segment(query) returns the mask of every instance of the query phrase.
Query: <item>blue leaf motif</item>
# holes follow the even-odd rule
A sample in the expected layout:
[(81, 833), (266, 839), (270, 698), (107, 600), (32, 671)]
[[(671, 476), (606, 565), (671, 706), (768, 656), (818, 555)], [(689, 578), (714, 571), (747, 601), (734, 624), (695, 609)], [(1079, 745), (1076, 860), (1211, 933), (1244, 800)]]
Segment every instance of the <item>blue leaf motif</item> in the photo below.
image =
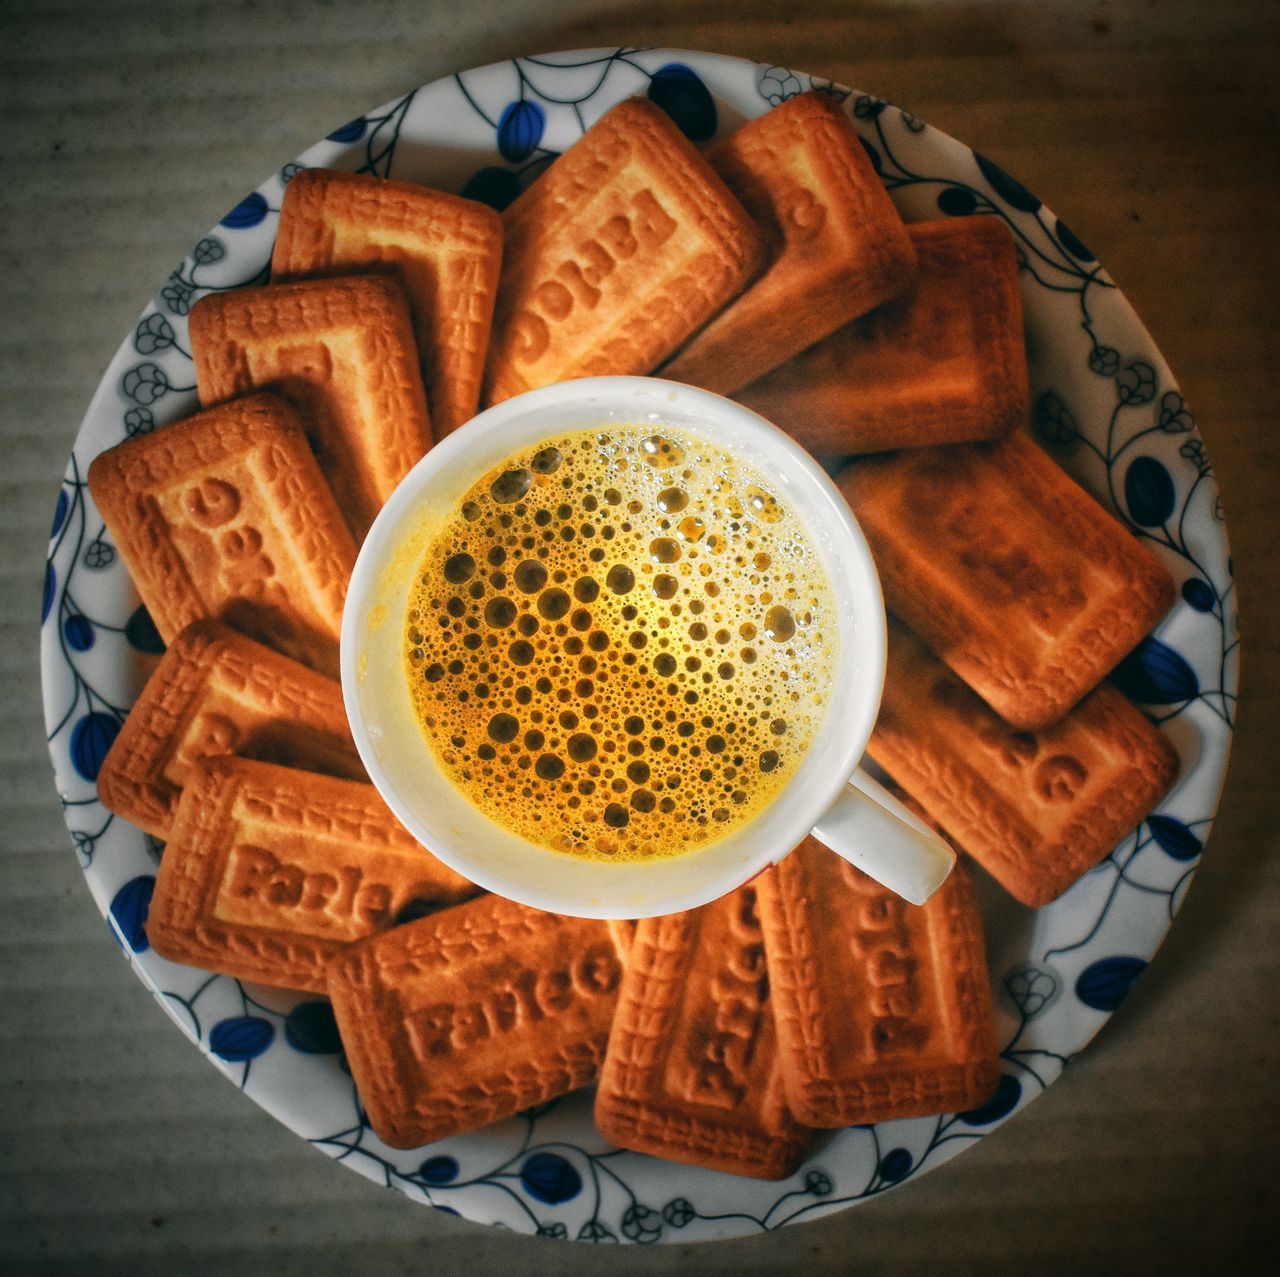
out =
[(336, 1054), (343, 1048), (331, 1004), (324, 1000), (310, 1000), (296, 1005), (287, 1015), (284, 1028), (286, 1043), (296, 1051), (306, 1054)]
[(552, 1205), (569, 1200), (581, 1191), (582, 1181), (578, 1171), (564, 1158), (557, 1154), (539, 1151), (529, 1158), (520, 1169), (520, 1179), (526, 1191), (536, 1200)]
[(1081, 973), (1076, 982), (1075, 993), (1081, 1002), (1098, 1011), (1111, 1012), (1117, 1009), (1129, 992), (1134, 982), (1147, 966), (1147, 962), (1141, 958), (1130, 956), (1115, 956), (1094, 962)]
[(119, 732), (121, 724), (113, 715), (99, 711), (93, 711), (81, 717), (72, 729), (70, 744), (71, 761), (77, 772), (87, 781), (96, 781), (103, 760)]
[(1022, 1086), (1017, 1078), (1008, 1074), (1002, 1074), (992, 1097), (982, 1105), (959, 1114), (959, 1118), (967, 1124), (975, 1126), (989, 1125), (999, 1121), (1009, 1114), (1016, 1106), (1022, 1094)]
[(57, 500), (53, 521), (49, 535), (51, 539), (57, 535), (64, 523), (69, 509), (69, 499), (65, 489), (60, 489)]
[(648, 97), (667, 114), (687, 137), (694, 142), (708, 141), (715, 134), (718, 118), (714, 102), (704, 83), (690, 67), (681, 63), (668, 63), (652, 74), (648, 90)]
[(510, 163), (517, 163), (529, 157), (538, 146), (545, 128), (545, 114), (541, 106), (534, 101), (518, 100), (510, 103), (503, 111), (499, 121), (497, 132), (498, 149), (503, 158)]
[(459, 1171), (459, 1164), (454, 1158), (446, 1155), (438, 1155), (425, 1160), (419, 1168), (418, 1174), (427, 1183), (433, 1185), (441, 1185), (449, 1183), (457, 1178)]
[(1065, 223), (1059, 219), (1056, 223), (1056, 229), (1058, 238), (1063, 247), (1073, 256), (1083, 262), (1088, 263), (1096, 260), (1095, 255)]
[(150, 947), (145, 928), (156, 880), (153, 875), (143, 875), (134, 878), (119, 889), (110, 904), (109, 912), (125, 942), (134, 953), (143, 953)]
[(949, 216), (966, 216), (974, 213), (977, 205), (976, 199), (971, 191), (959, 187), (946, 187), (937, 195), (937, 205), (942, 212)]
[(878, 174), (882, 174), (883, 170), (882, 160), (878, 149), (870, 142), (866, 139), (859, 136), (859, 140), (873, 167)]
[(41, 619), (42, 624), (47, 618), (51, 609), (56, 591), (56, 570), (51, 562), (46, 562), (44, 574), (42, 594)]
[(230, 229), (248, 229), (260, 224), (267, 214), (268, 206), (264, 196), (256, 190), (244, 198), (220, 220), (220, 224)]
[(1017, 210), (1034, 214), (1041, 206), (1041, 201), (1025, 187), (987, 157), (975, 151), (974, 158), (981, 172), (993, 189), (1004, 201)]
[(66, 617), (63, 624), (63, 633), (68, 646), (75, 651), (87, 651), (93, 646), (96, 636), (93, 624), (86, 616), (77, 613)]
[(1199, 694), (1198, 680), (1192, 668), (1179, 653), (1153, 636), (1148, 636), (1118, 665), (1112, 676), (1113, 682), (1132, 699), (1149, 704), (1179, 704), (1192, 699)]
[(364, 135), (367, 125), (365, 117), (361, 116), (351, 120), (327, 135), (327, 140), (342, 143), (350, 143), (360, 140)]
[(1194, 610), (1201, 612), (1213, 612), (1216, 602), (1216, 596), (1211, 586), (1203, 578), (1193, 577), (1183, 583), (1181, 590), (1182, 597)]
[(469, 179), (460, 192), (463, 197), (485, 204), (499, 212), (503, 211), (520, 193), (519, 180), (512, 171), (495, 166), (488, 166), (479, 170)]
[(1160, 527), (1170, 518), (1175, 508), (1176, 496), (1172, 479), (1168, 471), (1160, 461), (1150, 456), (1138, 456), (1128, 467), (1124, 482), (1125, 498), (1132, 520), (1142, 527)]
[(249, 1061), (264, 1053), (270, 1045), (275, 1035), (274, 1025), (259, 1016), (241, 1016), (222, 1020), (210, 1031), (209, 1042), (211, 1051), (220, 1058), (228, 1062), (236, 1063)]
[(891, 1150), (882, 1157), (879, 1163), (878, 1170), (880, 1177), (887, 1183), (895, 1183), (901, 1180), (912, 1170), (912, 1156), (907, 1149), (899, 1147)]
[(124, 628), (125, 636), (130, 645), (139, 651), (151, 654), (162, 654), (165, 650), (165, 646), (145, 605), (139, 605), (129, 617)]
[(1202, 841), (1183, 823), (1171, 817), (1157, 814), (1153, 814), (1146, 819), (1154, 840), (1172, 859), (1179, 861), (1188, 861), (1200, 855), (1203, 849)]

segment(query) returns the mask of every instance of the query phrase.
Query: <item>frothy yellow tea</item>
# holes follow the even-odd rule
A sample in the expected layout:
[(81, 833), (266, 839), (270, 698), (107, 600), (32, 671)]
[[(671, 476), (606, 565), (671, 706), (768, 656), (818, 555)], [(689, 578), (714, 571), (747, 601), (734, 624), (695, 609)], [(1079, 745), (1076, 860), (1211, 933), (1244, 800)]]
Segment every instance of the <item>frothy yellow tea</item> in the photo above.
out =
[(471, 802), (507, 829), (537, 844), (596, 859), (634, 859), (681, 854), (719, 838), (757, 816), (789, 781), (822, 719), (837, 652), (837, 625), (829, 584), (806, 528), (762, 476), (696, 435), (638, 425), (565, 434), (514, 455), (469, 489), (419, 567), (405, 623), (406, 672), (421, 727), (438, 761)]

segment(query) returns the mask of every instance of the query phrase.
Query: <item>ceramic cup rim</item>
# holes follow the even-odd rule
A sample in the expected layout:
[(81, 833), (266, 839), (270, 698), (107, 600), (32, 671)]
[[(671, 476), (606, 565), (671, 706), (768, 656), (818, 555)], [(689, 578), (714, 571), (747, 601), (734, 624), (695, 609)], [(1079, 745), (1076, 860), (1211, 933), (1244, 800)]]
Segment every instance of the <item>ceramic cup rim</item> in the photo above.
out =
[[(653, 916), (695, 907), (727, 893), (791, 852), (840, 794), (862, 757), (878, 712), (885, 671), (887, 638), (883, 596), (866, 539), (838, 488), (811, 456), (773, 424), (738, 403), (694, 387), (650, 377), (610, 376), (556, 383), (505, 400), (486, 410), (436, 444), (407, 474), (387, 500), (363, 542), (350, 580), (341, 628), (340, 669), (343, 696), (352, 735), (370, 779), (399, 822), (435, 857), (479, 886), (529, 906), (576, 916), (610, 918)], [(799, 512), (823, 560), (841, 621), (840, 642), (827, 710), (792, 780), (758, 816), (725, 837), (684, 855), (616, 864), (576, 858), (525, 842), (498, 826), (446, 781), (414, 719), (422, 769), (415, 769), (388, 744), (392, 734), (408, 742), (404, 712), (410, 701), (400, 656), (393, 672), (387, 659), (370, 659), (379, 642), (398, 655), (403, 609), (395, 616), (395, 600), (407, 597), (408, 580), (424, 553), (433, 509), (451, 508), (472, 483), (516, 450), (572, 428), (544, 423), (570, 419), (592, 425), (665, 422), (731, 448), (802, 506)], [(516, 843), (528, 854), (528, 873)]]

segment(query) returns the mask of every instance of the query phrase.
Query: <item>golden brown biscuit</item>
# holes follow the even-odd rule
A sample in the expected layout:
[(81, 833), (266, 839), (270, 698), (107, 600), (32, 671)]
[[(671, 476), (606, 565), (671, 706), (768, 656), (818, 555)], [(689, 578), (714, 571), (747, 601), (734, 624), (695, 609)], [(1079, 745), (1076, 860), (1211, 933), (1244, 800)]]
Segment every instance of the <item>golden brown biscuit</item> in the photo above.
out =
[(408, 1148), (488, 1124), (588, 1084), (596, 1077), (614, 1011), (622, 966), (607, 924), (601, 921), (571, 918), (528, 908), (496, 896), (487, 896), (357, 944), (336, 958), (328, 967), (328, 989), (353, 1077), (373, 1130), (391, 1147)]
[(834, 98), (821, 92), (799, 94), (745, 125), (706, 152), (706, 158), (756, 221), (768, 230), (774, 247), (769, 267), (746, 291), (724, 309), (663, 367), (660, 375), (725, 394), (739, 390), (845, 324), (905, 290), (915, 274), (915, 249), (848, 116)]
[(629, 956), (633, 945), (638, 923), (634, 920), (611, 920), (607, 923), (620, 957), (625, 961)]
[(631, 98), (614, 107), (509, 206), (504, 215), (505, 248), (486, 376), (486, 397), (489, 404), (552, 382), (596, 374), (647, 374), (741, 290), (763, 263), (764, 237), (709, 165), (661, 110), (647, 101)]
[(502, 255), (502, 229), (500, 215), (483, 204), (411, 183), (322, 169), (307, 169), (291, 179), (283, 198), (272, 261), (272, 280), (348, 273), (370, 268), (391, 268), (402, 282), (410, 305), (434, 435), (440, 439), (476, 414)]
[(169, 646), (128, 715), (98, 774), (98, 797), (109, 810), (159, 838), (167, 838), (182, 789), (195, 764), (205, 757), (233, 754), (356, 780), (366, 778), (350, 735), (340, 685), (211, 619), (188, 625)]
[(879, 718), (868, 749), (958, 846), (969, 853), (1018, 900), (1035, 908), (1053, 900), (1105, 857), (1153, 808), (1178, 776), (1178, 755), (1166, 738), (1113, 687), (1102, 683), (1057, 723), (1035, 734), (1010, 728), (903, 625), (891, 619), (888, 669)]
[(960, 864), (924, 906), (911, 906), (810, 837), (759, 881), (760, 906), (787, 1103), (799, 1121), (827, 1128), (966, 1110), (990, 1098), (1000, 1074), (982, 930), (970, 880)]
[(360, 541), (399, 480), (431, 446), (432, 437), (408, 307), (402, 287), (391, 277), (374, 275), (308, 281), (206, 294), (191, 309), (189, 330), (201, 403), (209, 406), (259, 388), (279, 393), (297, 409), (321, 469), (356, 540)]
[(324, 992), (324, 964), (349, 944), (400, 921), (471, 898), (479, 889), (434, 858), (399, 825), (371, 786), (230, 756), (198, 762), (187, 781), (159, 870), (146, 928), (150, 943), (164, 958), (279, 987)]
[(320, 671), (335, 675), (342, 609), (356, 551), (350, 535), (314, 460), (295, 414), (281, 399), (264, 394), (244, 398), (118, 445), (97, 457), (89, 468), (89, 489), (163, 640), (170, 643), (187, 624), (206, 617), (219, 618), (249, 636)]
[(905, 294), (845, 326), (734, 397), (781, 427), (816, 455), (827, 457), (1004, 437), (1026, 420), (1028, 409), (1028, 387), (1017, 260), (1013, 237), (1003, 221), (993, 216), (973, 216), (907, 225), (919, 261), (915, 282)]
[(756, 912), (756, 888), (753, 884), (696, 910), (640, 921), (630, 954), (596, 1099), (595, 1122), (600, 1134), (620, 1146), (682, 1162), (743, 1175), (775, 1179), (791, 1174), (801, 1159), (810, 1134), (791, 1117), (784, 1099), (771, 993), (765, 969), (764, 939)]
[(837, 482), (867, 536), (890, 607), (1009, 724), (1034, 731), (1060, 718), (1131, 650), (1173, 605), (1174, 582), (1155, 556), (1025, 436), (1017, 433), (1003, 442), (916, 450), (854, 462), (841, 472)]

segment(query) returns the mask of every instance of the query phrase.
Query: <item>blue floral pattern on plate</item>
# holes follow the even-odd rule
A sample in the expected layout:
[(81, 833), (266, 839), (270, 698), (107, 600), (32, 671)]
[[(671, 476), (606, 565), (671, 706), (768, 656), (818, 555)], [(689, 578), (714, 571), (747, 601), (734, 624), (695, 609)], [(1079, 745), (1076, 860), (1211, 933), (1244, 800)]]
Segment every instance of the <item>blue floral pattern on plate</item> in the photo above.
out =
[[(1089, 249), (1040, 200), (996, 164), (886, 101), (783, 68), (695, 53), (625, 48), (520, 59), (441, 80), (339, 127), (233, 207), (162, 286), (111, 363), (83, 422), (56, 503), (42, 599), (43, 686), (49, 742), (63, 812), (91, 892), (137, 975), (211, 1061), (262, 1106), (317, 1147), (372, 1178), (436, 1208), (527, 1233), (592, 1242), (688, 1241), (768, 1230), (865, 1201), (946, 1161), (1030, 1102), (1081, 1051), (1145, 969), (1184, 898), (1219, 799), (1234, 718), (1238, 655), (1234, 589), (1220, 497), (1193, 418), (1150, 337)], [(990, 213), (1006, 220), (1018, 240), (1033, 392), (1032, 433), (1072, 475), (1154, 548), (1180, 584), (1179, 605), (1113, 676), (1178, 746), (1184, 775), (1160, 807), (1064, 897), (1035, 913), (1016, 906), (984, 880), (980, 885), (1003, 1048), (1004, 1074), (992, 1100), (964, 1113), (821, 1133), (802, 1168), (783, 1183), (759, 1183), (651, 1159), (608, 1147), (592, 1127), (590, 1094), (578, 1093), (488, 1128), (405, 1153), (383, 1146), (367, 1125), (326, 1003), (169, 963), (148, 948), (144, 926), (161, 845), (108, 813), (96, 799), (96, 770), (162, 647), (86, 491), (86, 467), (101, 450), (188, 414), (197, 407), (185, 321), (200, 294), (266, 281), (282, 189), (302, 167), (327, 166), (429, 183), (503, 207), (612, 104), (629, 95), (647, 94), (698, 144), (808, 88), (832, 93), (851, 114), (880, 176), (908, 220)]]

